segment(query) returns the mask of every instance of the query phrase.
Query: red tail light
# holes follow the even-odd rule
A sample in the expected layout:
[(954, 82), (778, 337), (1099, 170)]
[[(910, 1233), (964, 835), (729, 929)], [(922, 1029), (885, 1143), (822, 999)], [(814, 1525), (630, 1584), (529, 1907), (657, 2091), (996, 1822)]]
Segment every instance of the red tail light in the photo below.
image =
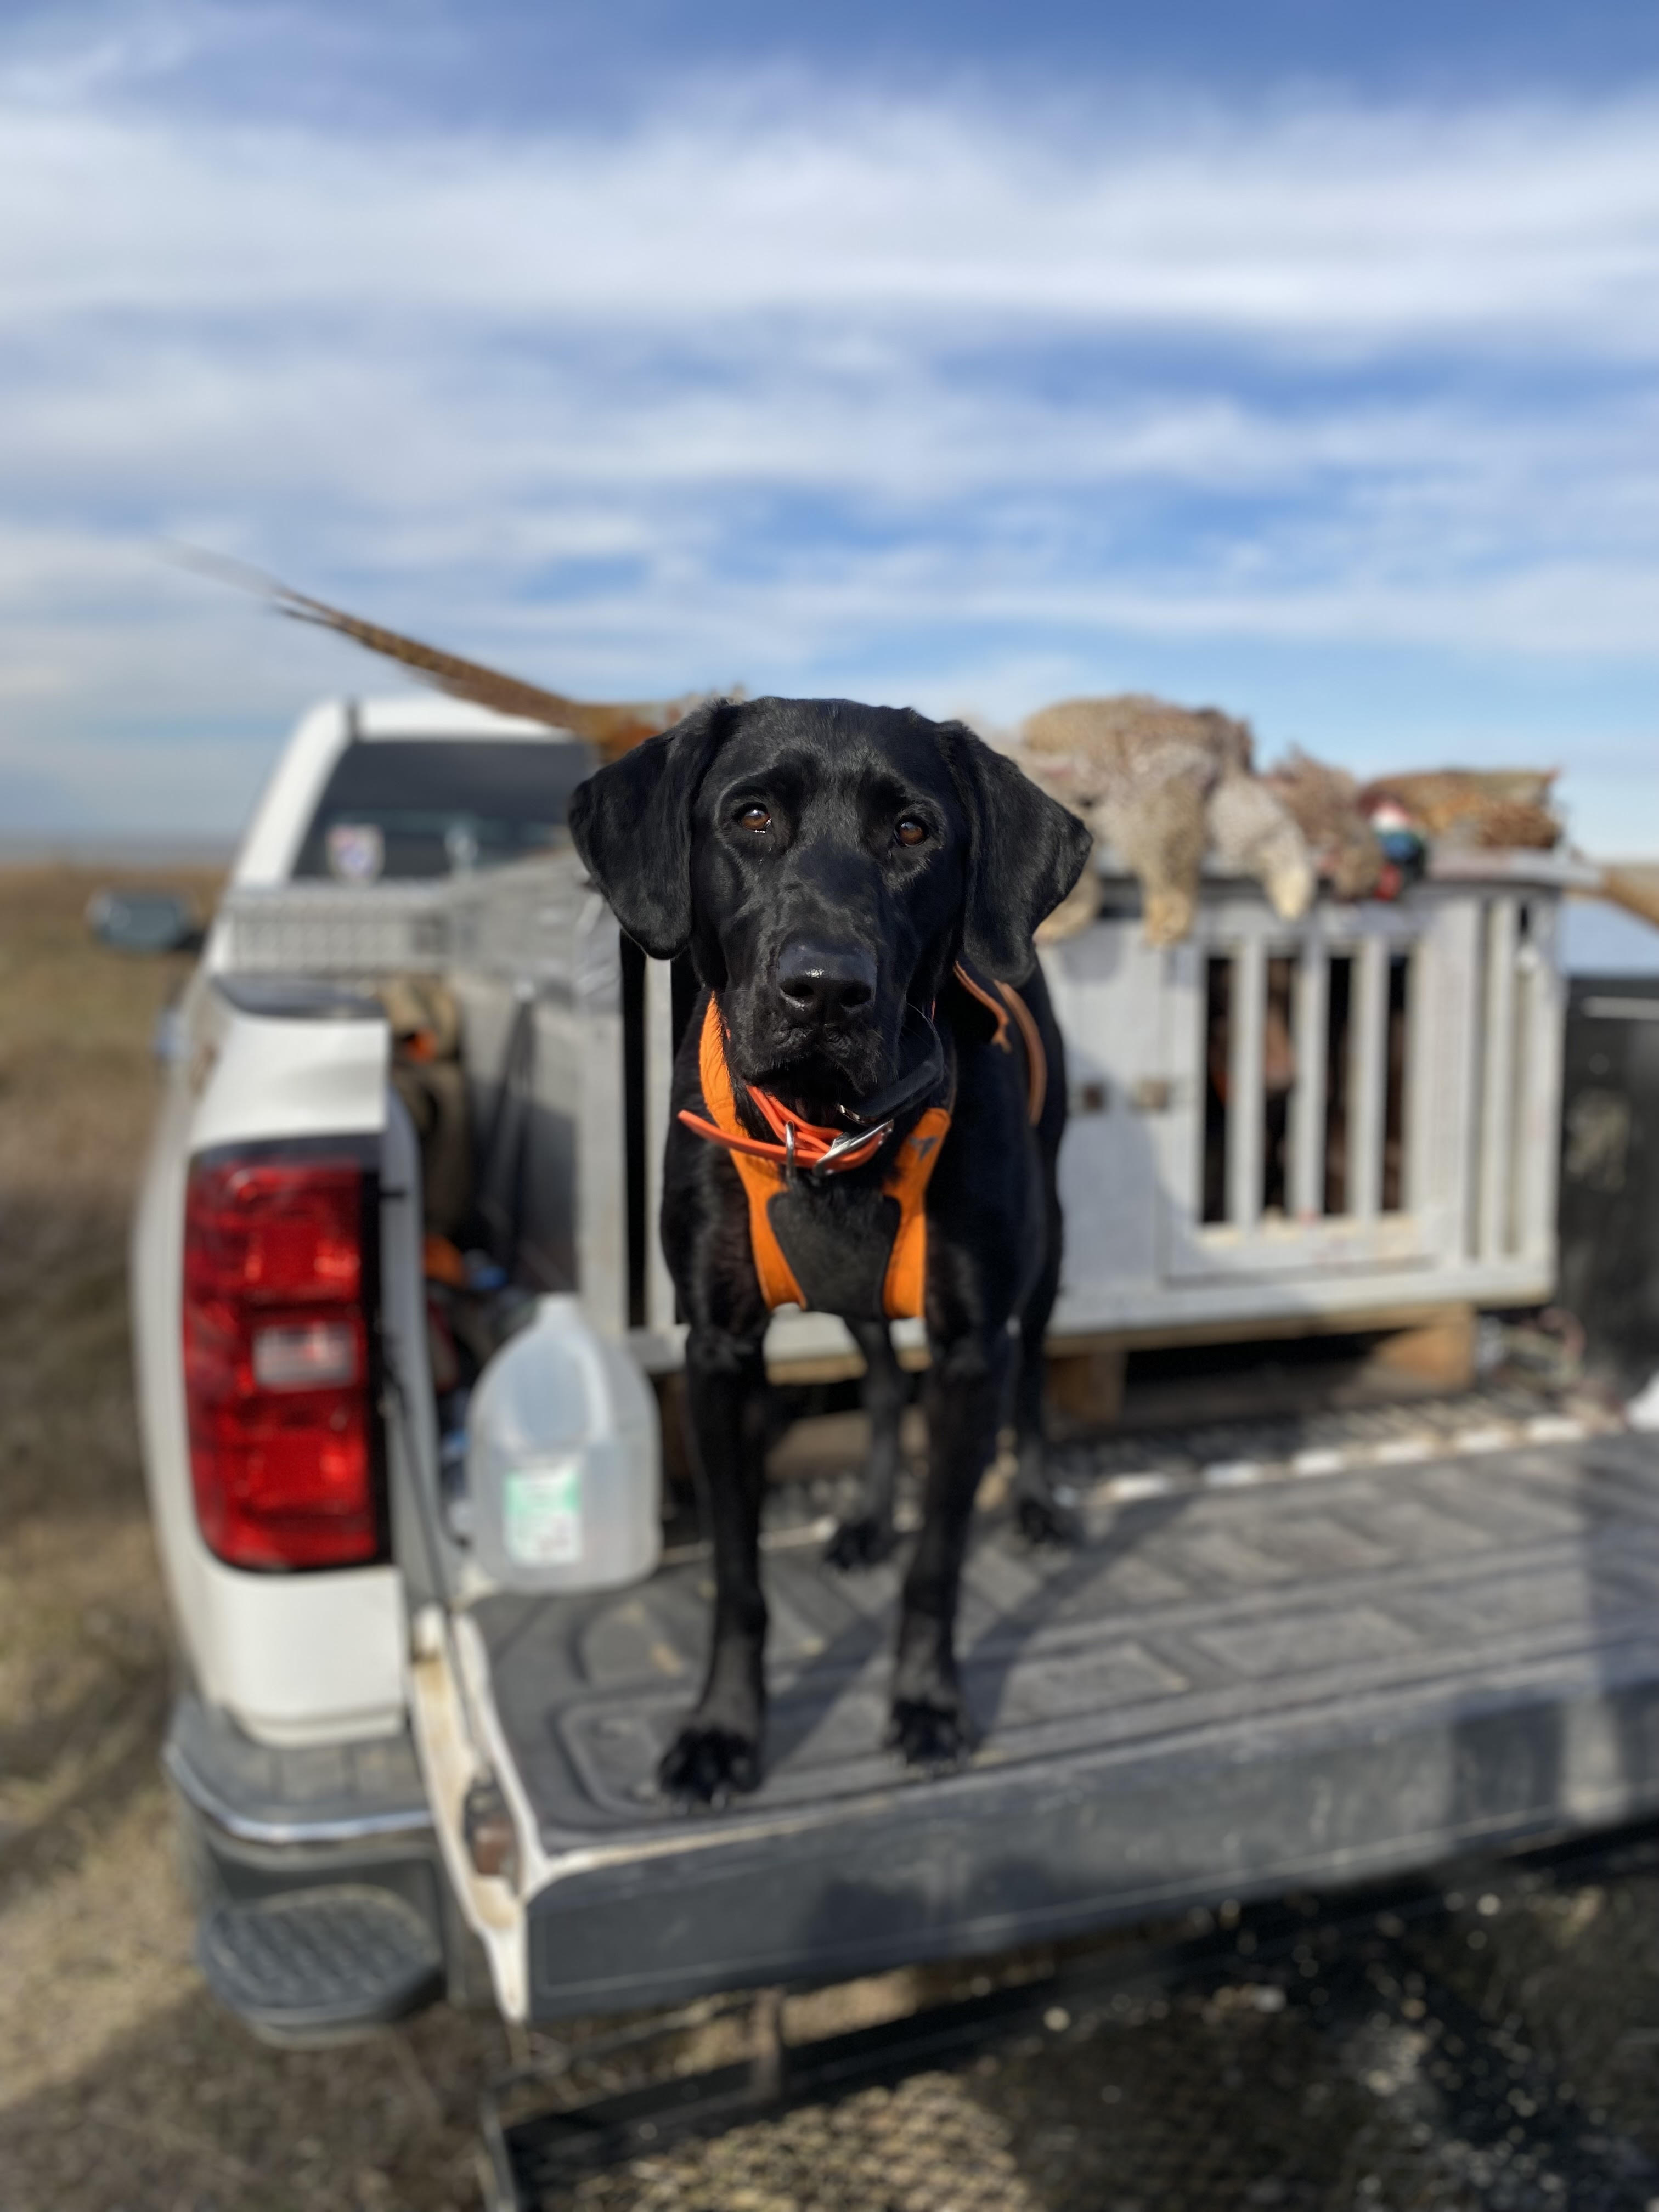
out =
[(207, 1546), (228, 1563), (251, 1569), (314, 1568), (368, 1562), (385, 1553), (370, 1375), (371, 1178), (361, 1163), (338, 1158), (214, 1157), (196, 1162), (186, 1195), (183, 1316), (184, 1362), (195, 1501)]

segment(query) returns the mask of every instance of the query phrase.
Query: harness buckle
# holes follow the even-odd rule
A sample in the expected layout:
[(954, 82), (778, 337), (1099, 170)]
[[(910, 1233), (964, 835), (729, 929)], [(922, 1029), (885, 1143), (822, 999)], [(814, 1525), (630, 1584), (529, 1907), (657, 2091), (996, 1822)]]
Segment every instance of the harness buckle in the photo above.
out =
[[(890, 1118), (874, 1129), (850, 1132), (836, 1138), (807, 1171), (812, 1181), (817, 1184), (847, 1153), (868, 1146), (874, 1150), (890, 1135), (894, 1126), (894, 1120)], [(793, 1127), (789, 1132), (789, 1151), (793, 1163)]]

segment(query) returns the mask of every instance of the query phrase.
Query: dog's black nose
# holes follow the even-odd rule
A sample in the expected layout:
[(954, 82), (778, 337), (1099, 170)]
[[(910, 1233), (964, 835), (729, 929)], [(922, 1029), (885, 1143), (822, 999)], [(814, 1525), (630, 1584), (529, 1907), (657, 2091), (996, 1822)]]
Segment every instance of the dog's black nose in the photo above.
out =
[(829, 948), (797, 943), (786, 946), (778, 963), (779, 991), (797, 1015), (821, 1025), (842, 1021), (866, 1009), (875, 999), (877, 968), (872, 956), (854, 948)]

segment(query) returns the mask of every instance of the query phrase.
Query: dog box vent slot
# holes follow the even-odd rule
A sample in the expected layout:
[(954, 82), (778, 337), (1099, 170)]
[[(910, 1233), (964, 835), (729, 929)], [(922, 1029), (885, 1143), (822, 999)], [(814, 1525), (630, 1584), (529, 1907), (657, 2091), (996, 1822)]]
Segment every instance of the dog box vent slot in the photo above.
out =
[(1328, 961), (1325, 1048), (1325, 1101), (1321, 1211), (1328, 1217), (1345, 1214), (1349, 1206), (1349, 1132), (1351, 1091), (1352, 983), (1354, 963), (1352, 955), (1341, 954)]
[(1412, 960), (1409, 955), (1395, 954), (1389, 959), (1386, 1051), (1385, 1097), (1382, 1170), (1382, 1209), (1386, 1214), (1404, 1212), (1408, 1205), (1407, 1103), (1411, 1091), (1407, 1060), (1411, 1037)]
[(1212, 957), (1206, 963), (1205, 1055), (1206, 1073), (1201, 1201), (1201, 1219), (1206, 1224), (1224, 1222), (1227, 1218), (1226, 1173), (1231, 1027), (1231, 958)]
[(1276, 955), (1267, 958), (1263, 1027), (1261, 1105), (1262, 1213), (1283, 1218), (1290, 1206), (1291, 1105), (1297, 1073), (1297, 958), (1290, 955)]

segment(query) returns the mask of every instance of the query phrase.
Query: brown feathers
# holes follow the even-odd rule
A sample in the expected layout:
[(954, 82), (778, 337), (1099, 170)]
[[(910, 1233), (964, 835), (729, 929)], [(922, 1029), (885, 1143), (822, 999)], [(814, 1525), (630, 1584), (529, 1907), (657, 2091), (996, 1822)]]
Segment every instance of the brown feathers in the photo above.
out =
[(671, 726), (698, 702), (702, 694), (662, 702), (599, 703), (579, 701), (477, 664), (341, 611), (241, 563), (193, 554), (186, 556), (190, 566), (261, 595), (288, 617), (329, 629), (402, 666), (450, 696), (500, 713), (544, 723), (588, 740), (610, 759)]
[(1653, 926), (1659, 927), (1659, 883), (1651, 866), (1635, 871), (1608, 866), (1602, 871), (1599, 888), (1599, 896)]
[(1216, 708), (1188, 709), (1146, 694), (1073, 699), (1037, 711), (1024, 724), (1024, 740), (1034, 751), (1085, 755), (1107, 773), (1133, 772), (1139, 763), (1164, 758), (1172, 748), (1186, 748), (1218, 767), (1249, 768), (1254, 743), (1249, 723), (1230, 718)]
[(1385, 863), (1381, 845), (1359, 802), (1359, 789), (1354, 777), (1294, 749), (1268, 772), (1266, 780), (1295, 818), (1311, 851), (1317, 872), (1340, 899), (1353, 900), (1370, 896), (1381, 881)]
[[(1022, 726), (1023, 762), (1034, 779), (1081, 816), (1142, 883), (1146, 938), (1151, 945), (1173, 945), (1188, 936), (1195, 918), (1202, 862), (1207, 848), (1234, 869), (1257, 876), (1282, 918), (1299, 918), (1313, 897), (1314, 876), (1305, 842), (1288, 810), (1268, 786), (1250, 773), (1252, 740), (1249, 726), (1211, 708), (1189, 710), (1140, 695), (1064, 702), (1032, 714)], [(1044, 927), (1048, 941), (1087, 923), (1089, 894), (1076, 894)]]
[(1369, 811), (1388, 800), (1399, 806), (1430, 840), (1464, 849), (1551, 849), (1559, 842), (1562, 828), (1547, 806), (1555, 771), (1450, 769), (1385, 775), (1373, 780), (1360, 793), (1360, 803)]
[[(1319, 878), (1345, 900), (1368, 896), (1379, 887), (1385, 863), (1369, 816), (1385, 802), (1399, 807), (1428, 840), (1465, 849), (1553, 848), (1562, 831), (1548, 805), (1553, 773), (1449, 769), (1378, 777), (1361, 789), (1352, 777), (1295, 750), (1266, 776), (1255, 774), (1250, 726), (1212, 708), (1188, 709), (1143, 694), (1063, 701), (1030, 715), (1021, 727), (1019, 757), (1031, 777), (1086, 821), (1143, 884), (1146, 936), (1154, 945), (1178, 943), (1193, 927), (1206, 851), (1235, 871), (1257, 878), (1280, 917), (1294, 921), (1307, 910)], [(260, 595), (283, 615), (342, 635), (457, 699), (572, 732), (611, 759), (678, 722), (704, 695), (653, 702), (600, 703), (577, 700), (463, 658), (344, 611), (240, 562), (188, 551), (184, 563)], [(1091, 867), (1043, 928), (1049, 941), (1084, 927), (1099, 905), (1098, 876)], [(1625, 902), (1643, 912), (1628, 886)]]

